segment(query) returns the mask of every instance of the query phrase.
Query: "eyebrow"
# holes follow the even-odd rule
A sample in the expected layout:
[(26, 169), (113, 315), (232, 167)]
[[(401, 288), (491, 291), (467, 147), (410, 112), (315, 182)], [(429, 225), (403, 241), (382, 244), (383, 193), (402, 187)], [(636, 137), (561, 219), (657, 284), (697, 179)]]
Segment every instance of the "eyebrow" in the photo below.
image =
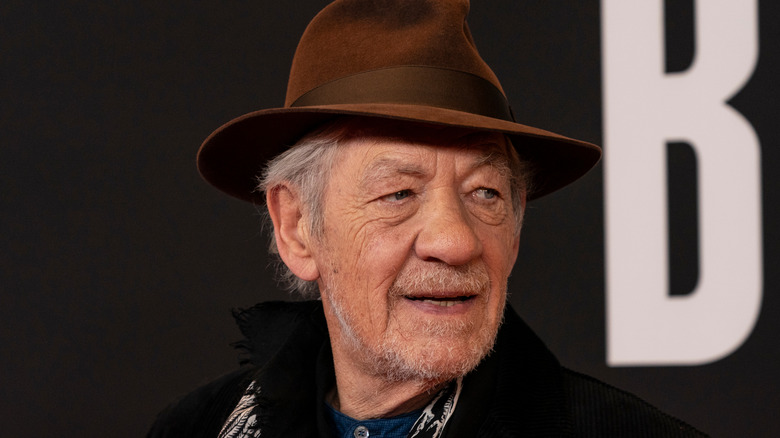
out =
[[(364, 186), (376, 181), (391, 178), (398, 175), (407, 175), (419, 178), (426, 174), (425, 170), (419, 165), (404, 159), (393, 157), (382, 157), (368, 165), (366, 169), (362, 174), (360, 180), (360, 185)], [(469, 170), (474, 170), (484, 166), (488, 166), (496, 170), (503, 176), (509, 176), (511, 173), (508, 156), (496, 150), (488, 150), (478, 155), (469, 166)]]
[(509, 160), (505, 153), (495, 150), (488, 150), (479, 155), (473, 162), (471, 167), (474, 168), (480, 167), (484, 165), (501, 168), (502, 167), (508, 167)]
[(363, 173), (360, 180), (360, 184), (364, 186), (376, 180), (386, 179), (396, 175), (409, 175), (415, 177), (420, 177), (426, 174), (424, 169), (417, 164), (409, 162), (398, 158), (388, 157), (383, 157), (371, 163)]

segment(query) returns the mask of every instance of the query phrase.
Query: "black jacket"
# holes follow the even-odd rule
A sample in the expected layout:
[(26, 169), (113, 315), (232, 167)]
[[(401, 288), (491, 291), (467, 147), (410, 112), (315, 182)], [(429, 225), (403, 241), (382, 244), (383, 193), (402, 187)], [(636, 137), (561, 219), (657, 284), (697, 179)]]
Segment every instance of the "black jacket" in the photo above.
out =
[[(662, 412), (633, 395), (617, 389), (588, 376), (563, 368), (541, 341), (508, 305), (496, 343), (495, 351), (464, 379), (464, 386), (456, 409), (446, 427), (444, 437), (698, 437), (706, 436), (685, 423)], [(260, 404), (263, 413), (259, 420), (263, 437), (331, 437), (323, 407), (324, 394), (334, 383), (330, 346), (321, 303), (314, 301), (297, 303), (264, 303), (235, 315), (246, 339), (237, 345), (246, 352), (242, 368), (194, 391), (160, 413), (148, 437), (216, 437), (226, 419), (251, 381), (256, 381), (262, 389)]]

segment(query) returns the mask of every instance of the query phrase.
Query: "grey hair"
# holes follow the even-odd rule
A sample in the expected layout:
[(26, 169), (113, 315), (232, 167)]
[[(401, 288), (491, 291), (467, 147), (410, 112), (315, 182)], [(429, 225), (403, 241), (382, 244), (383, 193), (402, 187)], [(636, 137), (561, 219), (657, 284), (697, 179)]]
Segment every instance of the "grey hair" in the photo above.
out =
[[(296, 189), (304, 209), (302, 213), (311, 236), (316, 240), (321, 239), (324, 232), (323, 195), (340, 146), (350, 139), (361, 136), (359, 118), (345, 117), (330, 123), (308, 134), (286, 151), (269, 161), (258, 180), (257, 190), (261, 192), (278, 189), (288, 183)], [(530, 161), (521, 158), (507, 137), (507, 160), (503, 162), (499, 160), (496, 167), (510, 179), (512, 205), (515, 218), (515, 235), (519, 234), (522, 226), (524, 212), (523, 204), (527, 194), (532, 192), (533, 169)], [(302, 280), (290, 271), (279, 256), (271, 219), (266, 206), (263, 216), (264, 225), (270, 230), (269, 253), (274, 255), (274, 262), (279, 282), (290, 292), (297, 291), (303, 298), (317, 298), (319, 294), (316, 282)]]
[[(336, 122), (307, 135), (286, 151), (269, 161), (258, 181), (257, 191), (266, 193), (270, 190), (275, 190), (287, 183), (296, 188), (304, 209), (302, 213), (311, 236), (317, 239), (321, 237), (324, 229), (323, 203), (322, 199), (325, 187), (328, 182), (328, 176), (333, 166), (338, 148), (344, 137), (343, 123)], [(270, 230), (269, 253), (274, 255), (274, 262), (280, 283), (290, 292), (296, 291), (306, 298), (316, 298), (318, 294), (316, 282), (303, 280), (296, 276), (284, 263), (279, 255), (272, 222), (267, 207), (263, 215), (264, 225)]]

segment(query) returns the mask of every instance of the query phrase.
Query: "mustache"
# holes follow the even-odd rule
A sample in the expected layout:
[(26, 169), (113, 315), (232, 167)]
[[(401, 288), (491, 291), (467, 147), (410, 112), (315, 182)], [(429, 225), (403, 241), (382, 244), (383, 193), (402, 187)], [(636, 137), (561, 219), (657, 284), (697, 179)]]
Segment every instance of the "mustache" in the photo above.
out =
[(490, 289), (490, 278), (484, 266), (480, 264), (473, 264), (458, 266), (452, 266), (441, 263), (430, 264), (426, 265), (405, 266), (399, 273), (389, 290), (391, 296), (431, 295), (456, 292), (460, 295), (476, 295), (487, 293)]

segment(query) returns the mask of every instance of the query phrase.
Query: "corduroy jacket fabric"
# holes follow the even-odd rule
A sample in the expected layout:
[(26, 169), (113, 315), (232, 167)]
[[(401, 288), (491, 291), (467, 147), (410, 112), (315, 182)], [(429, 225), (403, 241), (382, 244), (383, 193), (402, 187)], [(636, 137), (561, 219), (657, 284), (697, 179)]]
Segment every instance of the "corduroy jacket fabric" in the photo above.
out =
[[(707, 436), (683, 422), (662, 412), (633, 395), (610, 386), (593, 378), (564, 368), (540, 340), (508, 305), (493, 353), (465, 378), (463, 390), (457, 406), (444, 431), (444, 437), (701, 437)], [(261, 389), (259, 425), (263, 437), (332, 437), (324, 409), (324, 395), (334, 382), (329, 340), (321, 303), (313, 301), (296, 303), (265, 303), (235, 314), (245, 339), (237, 345), (246, 353), (242, 368), (194, 391), (176, 402), (160, 413), (148, 436), (152, 438), (165, 437), (215, 437), (247, 387), (253, 380)]]

